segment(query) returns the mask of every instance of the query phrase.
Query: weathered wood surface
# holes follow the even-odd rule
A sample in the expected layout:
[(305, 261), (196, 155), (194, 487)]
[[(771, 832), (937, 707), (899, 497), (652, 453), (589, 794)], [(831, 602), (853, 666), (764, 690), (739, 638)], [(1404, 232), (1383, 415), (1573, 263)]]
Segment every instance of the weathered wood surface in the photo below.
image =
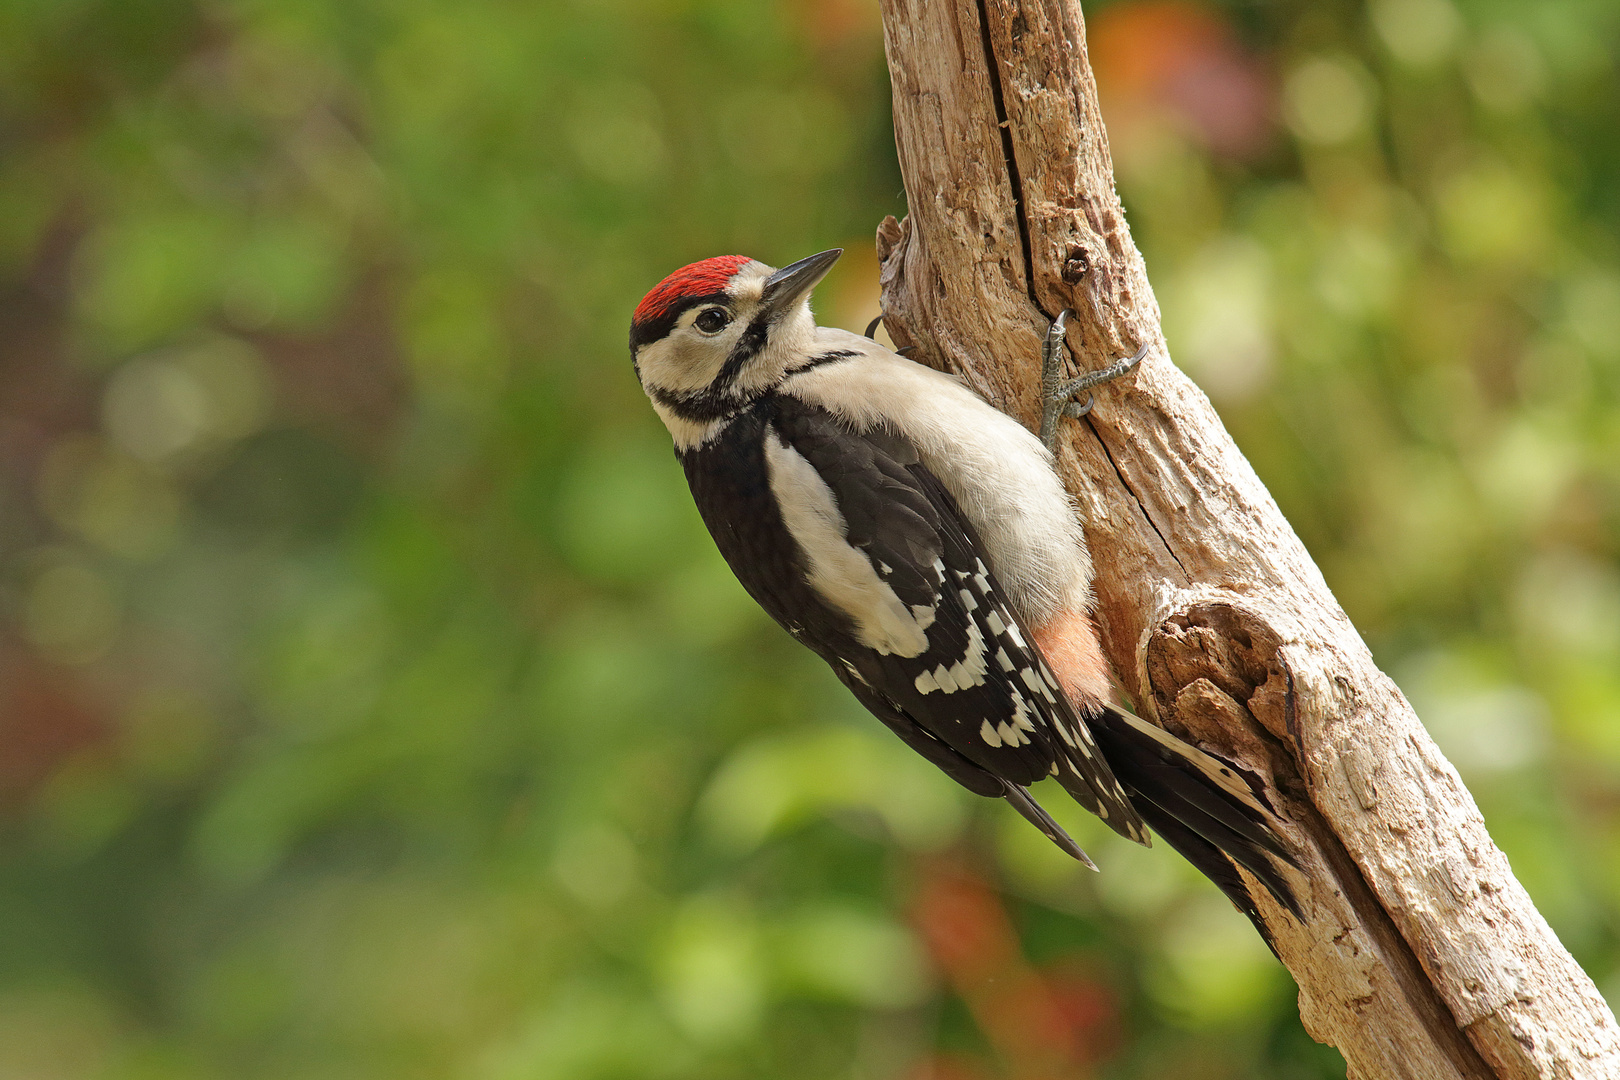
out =
[(1098, 391), (1098, 409), (1082, 423), (1064, 422), (1059, 465), (1081, 509), (1098, 568), (1098, 612), (1106, 650), (1136, 706), (1168, 728), (1262, 775), (1305, 857), (1298, 886), (1309, 918), (1299, 926), (1255, 888), (1282, 957), (1298, 982), (1301, 1019), (1312, 1036), (1340, 1048), (1354, 1078), (1620, 1078), (1620, 1032), (1603, 1000), (1538, 913), (1487, 833), (1475, 803), (1397, 688), (1378, 668), (1293, 531), (1200, 392), (1168, 359), (1155, 300), (1114, 190), (1111, 160), (1085, 50), (1081, 9), (1072, 0), (882, 0), (897, 140), (911, 217), (878, 230), (887, 326), (899, 344), (917, 344), (917, 358), (958, 373), (1004, 409), (1036, 425), (1039, 334), (1062, 307), (1076, 309), (1068, 340), (1079, 370), (1093, 370), (1149, 341), (1153, 349), (1137, 373)]

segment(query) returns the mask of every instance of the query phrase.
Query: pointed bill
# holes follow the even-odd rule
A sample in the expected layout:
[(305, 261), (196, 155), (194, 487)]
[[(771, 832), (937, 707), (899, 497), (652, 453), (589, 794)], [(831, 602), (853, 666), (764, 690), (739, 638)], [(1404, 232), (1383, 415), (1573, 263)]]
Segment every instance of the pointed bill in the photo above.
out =
[(835, 248), (802, 259), (774, 272), (764, 282), (762, 297), (769, 319), (773, 320), (788, 311), (818, 284), (842, 254), (843, 248)]

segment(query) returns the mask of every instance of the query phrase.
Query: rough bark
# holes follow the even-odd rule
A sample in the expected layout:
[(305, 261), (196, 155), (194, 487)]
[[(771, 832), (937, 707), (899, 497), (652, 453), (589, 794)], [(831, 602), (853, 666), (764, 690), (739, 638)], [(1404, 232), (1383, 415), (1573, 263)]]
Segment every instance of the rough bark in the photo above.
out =
[(1620, 1031), (1602, 999), (1539, 914), (1487, 833), (1473, 800), (1395, 685), (1379, 669), (1300, 542), (1202, 394), (1168, 359), (1155, 300), (1114, 190), (1111, 159), (1086, 56), (1081, 12), (1074, 0), (882, 0), (898, 147), (911, 217), (880, 226), (878, 241), (888, 330), (919, 359), (959, 374), (1003, 409), (1036, 426), (1039, 335), (1062, 307), (1076, 310), (1068, 339), (1076, 370), (1093, 370), (1149, 341), (1150, 356), (1134, 375), (1099, 390), (1096, 412), (1080, 423), (1064, 421), (1059, 466), (1082, 511), (1097, 566), (1098, 613), (1106, 650), (1127, 691), (1147, 716), (1261, 776), (1304, 858), (1297, 884), (1308, 918), (1297, 924), (1255, 887), (1281, 957), (1296, 978), (1305, 1029), (1343, 1052), (1354, 1078), (1611, 1078), (1620, 1076)]

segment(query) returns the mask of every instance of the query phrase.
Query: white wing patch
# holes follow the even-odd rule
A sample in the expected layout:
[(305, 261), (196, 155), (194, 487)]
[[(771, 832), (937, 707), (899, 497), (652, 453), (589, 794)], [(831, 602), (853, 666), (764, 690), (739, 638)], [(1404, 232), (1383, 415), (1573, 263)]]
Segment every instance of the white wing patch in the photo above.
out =
[(898, 356), (858, 335), (829, 328), (817, 329), (816, 348), (848, 350), (858, 355), (840, 363), (818, 367), (791, 377), (793, 395), (837, 414), (858, 431), (893, 430), (914, 444), (924, 466), (937, 476), (978, 531), (986, 564), (993, 569), (1014, 614), (1026, 625), (1041, 625), (1060, 610), (1084, 610), (1090, 606), (1091, 564), (1074, 506), (1051, 467), (1051, 458), (1037, 438), (1016, 420), (994, 409), (958, 380)]
[[(1014, 748), (1031, 743), (1030, 734), (1038, 730), (1031, 719), (1031, 711), (1028, 701), (1013, 687), (1014, 716), (1010, 721), (1003, 721), (995, 727), (995, 733), (1000, 743)], [(985, 734), (981, 728), (981, 735)]]
[[(784, 446), (772, 427), (765, 428), (766, 461), (770, 484), (787, 529), (806, 558), (808, 582), (830, 605), (848, 615), (854, 623), (857, 641), (879, 653), (913, 658), (928, 649), (927, 629), (936, 618), (933, 607), (907, 606), (879, 576), (864, 553), (848, 544), (846, 523), (830, 488), (808, 460), (792, 447)], [(978, 642), (978, 674), (982, 682), (983, 642)], [(974, 656), (972, 648), (958, 668), (971, 662)]]
[(948, 693), (984, 684), (987, 669), (985, 640), (976, 623), (968, 622), (968, 642), (964, 657), (948, 667), (942, 664), (930, 672), (924, 672), (916, 677), (914, 684), (919, 694), (926, 694), (936, 690), (942, 690)]

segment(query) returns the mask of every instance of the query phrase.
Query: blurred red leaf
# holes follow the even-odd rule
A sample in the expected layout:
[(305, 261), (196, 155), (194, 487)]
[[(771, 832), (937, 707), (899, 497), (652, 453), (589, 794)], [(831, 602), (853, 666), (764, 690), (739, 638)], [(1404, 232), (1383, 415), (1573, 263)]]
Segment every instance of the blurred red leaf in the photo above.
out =
[(72, 677), (23, 649), (0, 647), (0, 739), (0, 810), (16, 810), (61, 761), (78, 750), (106, 738), (111, 725), (86, 703)]
[(1120, 1016), (1107, 986), (1078, 974), (1052, 978), (1028, 963), (1003, 900), (983, 878), (958, 865), (939, 863), (927, 867), (912, 908), (913, 920), (931, 954), (989, 1042), (1012, 1069), (1011, 1076), (1056, 1080), (1091, 1076), (1091, 1067), (1114, 1046)]

